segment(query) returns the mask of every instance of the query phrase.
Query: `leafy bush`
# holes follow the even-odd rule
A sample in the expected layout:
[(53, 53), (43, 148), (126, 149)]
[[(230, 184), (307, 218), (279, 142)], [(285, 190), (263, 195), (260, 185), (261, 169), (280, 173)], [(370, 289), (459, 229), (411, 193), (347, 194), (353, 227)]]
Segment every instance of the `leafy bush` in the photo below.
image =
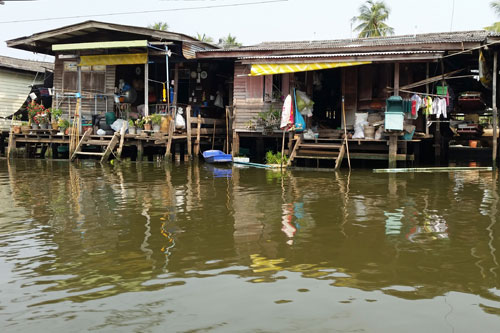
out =
[(285, 155), (282, 156), (281, 152), (273, 153), (272, 151), (268, 151), (266, 154), (266, 164), (279, 164), (284, 163), (282, 164), (287, 164), (288, 160), (288, 157)]

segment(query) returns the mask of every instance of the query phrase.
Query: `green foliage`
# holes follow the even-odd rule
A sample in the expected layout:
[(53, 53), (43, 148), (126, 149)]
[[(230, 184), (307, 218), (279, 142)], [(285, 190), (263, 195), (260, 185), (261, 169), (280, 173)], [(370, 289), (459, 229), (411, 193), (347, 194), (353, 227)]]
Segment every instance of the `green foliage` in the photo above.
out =
[(360, 38), (385, 36), (394, 34), (394, 29), (383, 22), (389, 19), (390, 9), (383, 0), (379, 1), (367, 0), (364, 4), (359, 7), (359, 15), (354, 17), (352, 20), (353, 24), (360, 23), (353, 30), (359, 32), (358, 38)]
[(493, 25), (485, 27), (483, 28), (486, 30), (494, 32), (500, 32), (500, 22), (495, 22)]
[(243, 45), (237, 41), (237, 37), (233, 36), (229, 33), (227, 37), (223, 37), (219, 39), (219, 46), (220, 46), (225, 49), (228, 48), (230, 48), (239, 47)]
[(70, 127), (70, 124), (68, 120), (61, 118), (59, 118), (58, 122), (58, 126), (62, 129), (66, 129), (66, 128)]
[(272, 151), (268, 151), (266, 154), (266, 164), (279, 164), (284, 163), (282, 164), (287, 164), (288, 160), (288, 157), (285, 155), (282, 156), (281, 152), (273, 153)]
[(135, 123), (136, 127), (143, 129), (141, 128), (143, 128), (146, 121), (146, 119), (144, 118), (140, 118), (136, 120)]
[(59, 120), (62, 115), (63, 111), (61, 109), (57, 108), (52, 108), (50, 113), (54, 116), (54, 120), (57, 121)]
[(135, 123), (133, 119), (129, 119), (128, 122), (128, 126), (131, 127), (135, 127)]
[(271, 105), (269, 110), (265, 111), (259, 112), (256, 118), (257, 125), (261, 126), (265, 128), (278, 128), (280, 121), (280, 112), (279, 110), (275, 110)]
[(169, 29), (169, 27), (168, 23), (164, 22), (156, 22), (147, 26), (149, 27), (147, 28), (152, 29), (166, 31), (170, 30)]
[(151, 119), (151, 123), (154, 125), (161, 125), (162, 117), (162, 115), (160, 114), (154, 114), (150, 116)]
[(207, 35), (203, 33), (204, 34), (197, 33), (196, 38), (197, 39), (202, 42), (209, 43), (213, 43), (213, 41), (214, 41), (212, 37), (208, 36)]

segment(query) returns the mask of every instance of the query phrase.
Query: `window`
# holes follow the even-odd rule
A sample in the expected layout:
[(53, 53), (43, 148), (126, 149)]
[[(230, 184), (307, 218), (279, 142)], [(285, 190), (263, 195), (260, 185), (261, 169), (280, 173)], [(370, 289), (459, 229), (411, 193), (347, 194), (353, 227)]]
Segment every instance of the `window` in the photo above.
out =
[[(106, 66), (82, 66), (81, 68), (82, 92), (105, 93), (105, 76)], [(76, 92), (78, 88), (78, 82), (77, 62), (64, 62), (63, 83), (63, 91), (68, 92)]]

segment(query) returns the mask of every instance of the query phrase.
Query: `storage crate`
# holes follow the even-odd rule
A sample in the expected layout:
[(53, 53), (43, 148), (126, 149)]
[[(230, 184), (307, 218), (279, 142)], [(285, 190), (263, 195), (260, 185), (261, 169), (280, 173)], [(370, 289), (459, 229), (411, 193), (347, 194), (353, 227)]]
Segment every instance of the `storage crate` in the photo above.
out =
[(404, 115), (402, 112), (385, 112), (385, 130), (388, 130), (403, 131)]

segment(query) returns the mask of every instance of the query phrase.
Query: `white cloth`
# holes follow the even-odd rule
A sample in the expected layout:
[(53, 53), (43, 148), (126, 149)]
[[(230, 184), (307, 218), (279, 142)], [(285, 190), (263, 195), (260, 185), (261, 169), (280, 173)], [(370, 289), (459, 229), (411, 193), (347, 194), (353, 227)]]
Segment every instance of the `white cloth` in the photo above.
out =
[(291, 95), (288, 95), (285, 100), (283, 105), (281, 117), (280, 128), (282, 129), (286, 129), (290, 126), (294, 124), (290, 121), (292, 109), (292, 99)]
[(441, 113), (445, 119), (446, 117), (447, 119), (447, 102), (446, 98), (440, 98), (439, 101)]

